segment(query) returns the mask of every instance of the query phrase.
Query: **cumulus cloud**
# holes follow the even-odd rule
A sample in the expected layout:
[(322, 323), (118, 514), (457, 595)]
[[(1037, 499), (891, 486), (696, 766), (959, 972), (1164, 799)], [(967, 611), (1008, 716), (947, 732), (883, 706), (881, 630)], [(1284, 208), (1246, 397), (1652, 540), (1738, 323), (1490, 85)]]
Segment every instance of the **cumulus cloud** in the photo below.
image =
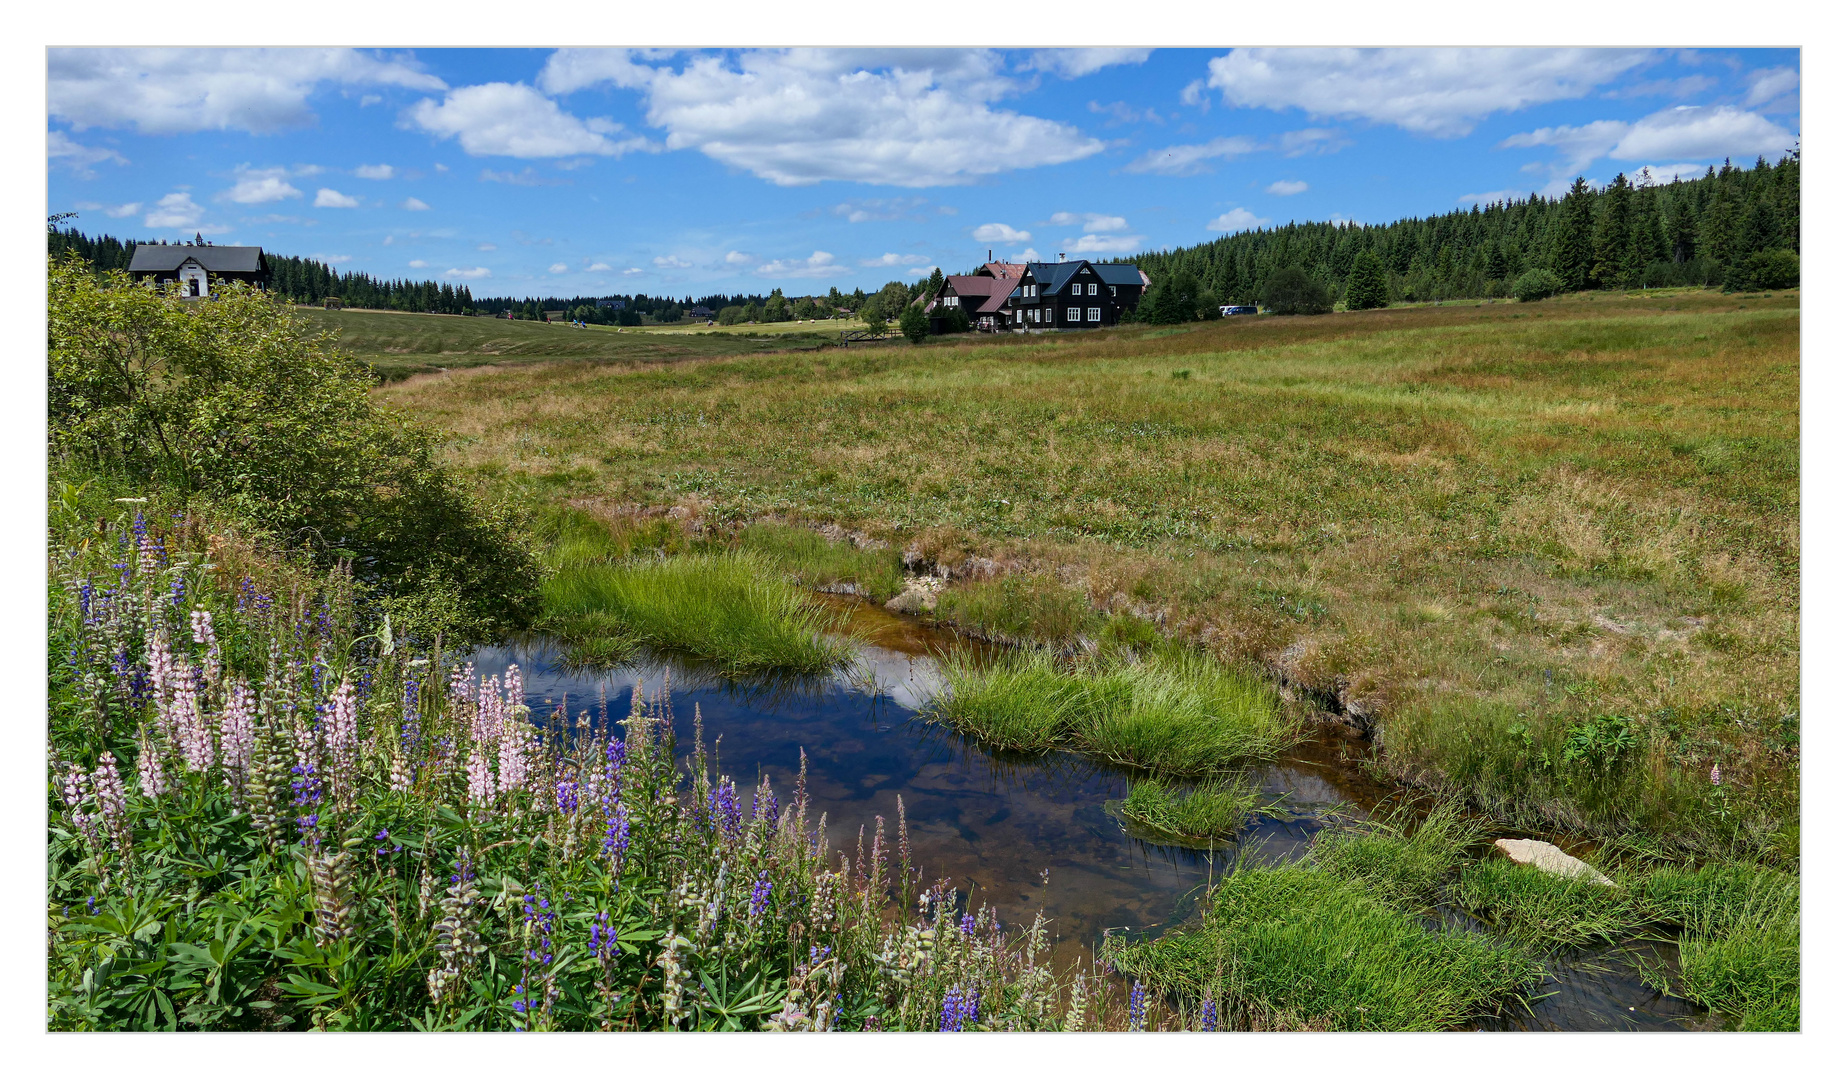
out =
[(236, 182), (232, 188), (222, 193), (218, 197), (242, 204), (260, 204), (288, 198), (301, 198), (302, 192), (287, 182), (288, 170), (281, 168), (251, 169), (247, 166), (239, 166), (235, 171)]
[(313, 205), (318, 208), (357, 208), (360, 204), (360, 200), (356, 197), (345, 195), (334, 189), (325, 187), (318, 189)]
[(562, 274), (567, 272), (569, 268), (567, 264), (562, 262), (558, 262), (551, 265), (547, 270), (553, 274)]
[(1292, 196), (1308, 190), (1309, 186), (1307, 182), (1299, 180), (1278, 180), (1269, 185), (1266, 189), (1268, 193), (1278, 196)]
[(1119, 216), (1105, 215), (1093, 213), (1079, 214), (1061, 211), (1050, 216), (1049, 220), (1051, 224), (1063, 226), (1080, 226), (1084, 231), (1098, 233), (1123, 231), (1128, 229), (1127, 220)]
[(675, 256), (660, 256), (653, 259), (654, 266), (665, 269), (684, 269), (692, 267), (693, 263)]
[(1444, 138), (1466, 136), (1480, 120), (1493, 113), (1579, 97), (1651, 60), (1646, 51), (1596, 48), (1240, 48), (1208, 62), (1208, 87), (1219, 90), (1228, 106), (1302, 110), (1312, 115), (1390, 123), (1415, 133)]
[(841, 268), (836, 265), (833, 254), (817, 250), (805, 259), (774, 260), (758, 267), (757, 274), (769, 277), (820, 277), (837, 275)]
[(725, 264), (733, 266), (744, 265), (754, 262), (756, 257), (740, 251), (734, 250), (727, 253), (724, 258)]
[(315, 121), (307, 100), (322, 83), (352, 86), (392, 86), (429, 92), (446, 88), (442, 80), (420, 69), (413, 61), (340, 48), (221, 49), (217, 48), (74, 48), (48, 50), (47, 101), (49, 114), (78, 127), (131, 127), (145, 134), (171, 134), (209, 130), (235, 130), (262, 134), (303, 126)]
[(1027, 64), (1029, 69), (1050, 73), (1069, 79), (1091, 74), (1105, 67), (1126, 64), (1141, 64), (1146, 62), (1153, 49), (1108, 47), (1104, 48), (1067, 48), (1038, 50), (1032, 53)]
[(907, 276), (914, 277), (926, 277), (941, 267), (934, 265), (927, 265), (929, 266), (914, 267), (906, 271)]
[(1578, 173), (1600, 158), (1623, 162), (1716, 160), (1723, 157), (1750, 158), (1760, 154), (1775, 155), (1793, 145), (1796, 136), (1758, 114), (1726, 105), (1714, 106), (1679, 106), (1659, 111), (1632, 123), (1614, 120), (1595, 121), (1579, 126), (1563, 125), (1510, 136), (1499, 145), (1505, 148), (1551, 147), (1561, 156), (1552, 171), (1556, 177)]
[(1035, 248), (1028, 247), (1010, 257), (1009, 261), (1018, 263), (1025, 262), (1039, 262), (1043, 260), (1040, 254)]
[(401, 209), (409, 211), (426, 211), (431, 208), (428, 204), (417, 198), (413, 197), (409, 197), (399, 204)]
[(603, 262), (596, 262), (586, 267), (586, 272), (594, 273), (601, 272), (609, 272), (612, 268), (610, 264)]
[(987, 223), (973, 229), (973, 239), (978, 242), (1001, 243), (1013, 244), (1031, 240), (1031, 234), (1027, 231), (1015, 229), (1005, 223)]
[(1798, 74), (1793, 68), (1779, 67), (1752, 72), (1752, 81), (1744, 103), (1748, 107), (1756, 107), (1770, 102), (1786, 93), (1797, 90), (1801, 84)]
[(1153, 173), (1172, 176), (1188, 176), (1208, 171), (1210, 161), (1252, 153), (1262, 148), (1255, 140), (1241, 136), (1228, 136), (1214, 139), (1202, 144), (1183, 144), (1152, 150), (1127, 165), (1126, 170), (1133, 173)]
[(995, 102), (1021, 88), (1001, 72), (1001, 56), (982, 50), (870, 50), (836, 49), (747, 50), (736, 54), (694, 56), (678, 70), (643, 53), (566, 49), (552, 55), (538, 83), (552, 93), (566, 93), (603, 83), (642, 90), (648, 124), (666, 130), (668, 149), (693, 149), (778, 185), (789, 186), (836, 180), (919, 187), (967, 183), (995, 173), (1083, 159), (1104, 150), (1104, 144), (1067, 124), (994, 107)]
[(144, 226), (152, 228), (192, 228), (197, 226), (205, 211), (185, 192), (175, 192), (162, 197), (157, 201), (156, 206), (144, 219)]
[(859, 260), (862, 267), (902, 267), (915, 266), (929, 263), (929, 258), (925, 256), (911, 255), (902, 255), (895, 253), (886, 253), (876, 258)]
[(357, 177), (372, 180), (389, 180), (395, 176), (396, 170), (389, 164), (380, 164), (376, 165), (362, 165), (355, 168), (354, 173)]
[(1137, 250), (1142, 246), (1144, 237), (1137, 235), (1087, 234), (1074, 239), (1067, 239), (1064, 246), (1067, 251), (1074, 254), (1101, 253), (1117, 253)]
[(408, 266), (412, 268), (426, 268), (430, 265), (426, 260), (420, 259), (413, 259), (408, 262)]
[(91, 166), (105, 162), (126, 165), (129, 161), (117, 151), (103, 147), (93, 147), (81, 145), (61, 131), (50, 131), (47, 138), (47, 158), (53, 164), (68, 168), (81, 179), (91, 179), (95, 174)]
[(120, 218), (134, 215), (140, 211), (143, 204), (139, 202), (130, 202), (112, 206), (93, 202), (79, 202), (74, 205), (77, 210), (84, 211), (100, 211), (113, 218)]
[(615, 156), (648, 146), (642, 137), (616, 138), (623, 126), (604, 118), (581, 119), (561, 109), (558, 104), (524, 83), (494, 82), (450, 90), (441, 103), (425, 98), (406, 112), (409, 123), (440, 138), (457, 138), (464, 151), (474, 156), (501, 156), (521, 158), (552, 158), (587, 154)]
[(471, 268), (452, 268), (444, 272), (443, 277), (472, 280), (489, 277), (491, 273), (489, 268), (476, 266)]
[(1138, 109), (1123, 101), (1115, 101), (1103, 106), (1095, 101), (1090, 101), (1087, 106), (1090, 112), (1110, 117), (1105, 126), (1145, 122), (1159, 124), (1166, 123), (1153, 108)]
[(1313, 127), (1282, 133), (1277, 139), (1277, 149), (1287, 157), (1297, 157), (1313, 154), (1333, 153), (1352, 144), (1352, 140), (1345, 138), (1339, 130)]
[(641, 267), (629, 267), (620, 272), (624, 276), (631, 276), (646, 273)]
[(1207, 223), (1206, 228), (1213, 231), (1232, 232), (1254, 229), (1270, 223), (1270, 219), (1259, 216), (1242, 207), (1236, 207), (1220, 215)]

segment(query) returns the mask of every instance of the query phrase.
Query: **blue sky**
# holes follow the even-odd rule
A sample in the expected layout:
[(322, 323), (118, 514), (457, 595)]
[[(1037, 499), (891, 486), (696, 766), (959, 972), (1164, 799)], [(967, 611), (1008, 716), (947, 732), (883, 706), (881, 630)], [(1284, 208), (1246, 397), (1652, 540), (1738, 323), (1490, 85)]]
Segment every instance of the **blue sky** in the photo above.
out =
[(1660, 178), (1790, 148), (1801, 130), (1796, 50), (1439, 49), (625, 51), (621, 50), (52, 50), (47, 55), (49, 211), (79, 210), (79, 228), (141, 239), (193, 236), (322, 258), (344, 270), (467, 283), (477, 295), (763, 292), (777, 286), (794, 295), (969, 268), (986, 257), (1115, 256), (1293, 220), (1387, 221), (1500, 197), (1559, 192), (1580, 173), (1600, 183), (1647, 166)]

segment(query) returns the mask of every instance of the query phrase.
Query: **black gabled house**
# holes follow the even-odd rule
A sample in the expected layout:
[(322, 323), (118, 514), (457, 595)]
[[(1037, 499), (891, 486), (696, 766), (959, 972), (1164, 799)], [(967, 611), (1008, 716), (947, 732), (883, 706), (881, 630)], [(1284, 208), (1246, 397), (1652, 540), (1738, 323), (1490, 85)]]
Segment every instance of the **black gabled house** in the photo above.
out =
[(225, 246), (210, 244), (197, 234), (193, 242), (170, 244), (139, 243), (135, 247), (127, 270), (135, 280), (152, 280), (160, 284), (177, 286), (187, 296), (210, 296), (214, 281), (242, 281), (262, 290), (269, 286), (270, 270), (262, 248), (253, 246)]
[(1150, 280), (1132, 263), (1097, 263), (1082, 259), (1052, 263), (987, 263), (971, 275), (949, 275), (938, 294), (928, 300), (926, 310), (937, 316), (952, 305), (961, 306), (977, 330), (1026, 332), (1091, 329), (1115, 325), (1137, 305)]

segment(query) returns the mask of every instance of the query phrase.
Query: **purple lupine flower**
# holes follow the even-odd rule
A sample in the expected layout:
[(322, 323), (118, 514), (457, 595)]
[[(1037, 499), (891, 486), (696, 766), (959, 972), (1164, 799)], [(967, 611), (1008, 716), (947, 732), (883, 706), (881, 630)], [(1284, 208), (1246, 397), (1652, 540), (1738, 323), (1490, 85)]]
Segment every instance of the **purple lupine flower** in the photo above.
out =
[(618, 945), (609, 914), (605, 912), (599, 912), (592, 922), (589, 940), (589, 952), (592, 959), (605, 960), (614, 960), (618, 955)]
[(1129, 1008), (1129, 1028), (1133, 1031), (1144, 1031), (1144, 1026), (1146, 1009), (1145, 992), (1142, 982), (1138, 979), (1133, 984), (1130, 997)]
[(1201, 1031), (1206, 1032), (1216, 1032), (1218, 1018), (1215, 1002), (1210, 998), (1206, 998), (1203, 1003), (1201, 1017)]
[(708, 817), (720, 830), (727, 840), (735, 842), (741, 836), (744, 817), (742, 808), (737, 797), (735, 784), (728, 780), (714, 786), (708, 797)]
[(610, 858), (612, 866), (612, 874), (619, 875), (624, 857), (630, 842), (630, 825), (626, 807), (620, 802), (616, 802), (612, 809), (611, 816), (607, 819), (608, 829), (603, 845), (603, 852)]
[(575, 779), (562, 779), (557, 782), (556, 801), (560, 814), (568, 817), (574, 815), (578, 809), (579, 799), (579, 785)]
[(1720, 786), (1722, 782), (1720, 769), (1716, 761), (1712, 767), (1709, 775), (1710, 783), (1714, 786)]
[(620, 799), (622, 783), (621, 774), (626, 761), (626, 745), (621, 738), (610, 738), (605, 749), (604, 777), (605, 781), (602, 797), (606, 811)]
[(966, 936), (974, 936), (976, 925), (976, 920), (973, 914), (965, 913), (960, 920), (960, 930)]
[(960, 986), (953, 986), (946, 991), (941, 1007), (939, 1032), (958, 1032), (962, 1031), (964, 1018)]
[(752, 920), (759, 918), (768, 907), (772, 891), (772, 884), (769, 872), (765, 870), (760, 873), (753, 886), (749, 904), (749, 915)]
[(318, 830), (319, 815), (318, 810), (323, 798), (322, 785), (312, 765), (298, 765), (291, 769), (294, 778), (291, 782), (293, 797), (292, 804), (301, 811), (296, 820), (301, 845), (312, 848), (319, 847), (320, 841)]

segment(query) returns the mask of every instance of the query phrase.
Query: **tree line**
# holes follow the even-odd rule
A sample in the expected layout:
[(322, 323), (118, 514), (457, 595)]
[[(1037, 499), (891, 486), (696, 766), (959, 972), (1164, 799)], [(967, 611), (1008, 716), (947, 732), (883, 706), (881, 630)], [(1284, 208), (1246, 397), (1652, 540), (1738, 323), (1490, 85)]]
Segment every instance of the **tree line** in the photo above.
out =
[[(1761, 157), (1750, 169), (1726, 164), (1694, 179), (1619, 174), (1600, 189), (1580, 177), (1562, 197), (1503, 201), (1382, 225), (1299, 223), (1232, 234), (1200, 245), (1141, 253), (1132, 259), (1157, 282), (1146, 302), (1171, 278), (1186, 286), (1166, 306), (1201, 310), (1223, 303), (1261, 303), (1274, 276), (1292, 267), (1333, 301), (1355, 308), (1402, 301), (1505, 297), (1537, 281), (1553, 291), (1694, 285), (1740, 289), (1795, 286), (1800, 242), (1800, 160), (1794, 149), (1773, 165)], [(1303, 293), (1303, 283), (1291, 279), (1293, 295)]]

